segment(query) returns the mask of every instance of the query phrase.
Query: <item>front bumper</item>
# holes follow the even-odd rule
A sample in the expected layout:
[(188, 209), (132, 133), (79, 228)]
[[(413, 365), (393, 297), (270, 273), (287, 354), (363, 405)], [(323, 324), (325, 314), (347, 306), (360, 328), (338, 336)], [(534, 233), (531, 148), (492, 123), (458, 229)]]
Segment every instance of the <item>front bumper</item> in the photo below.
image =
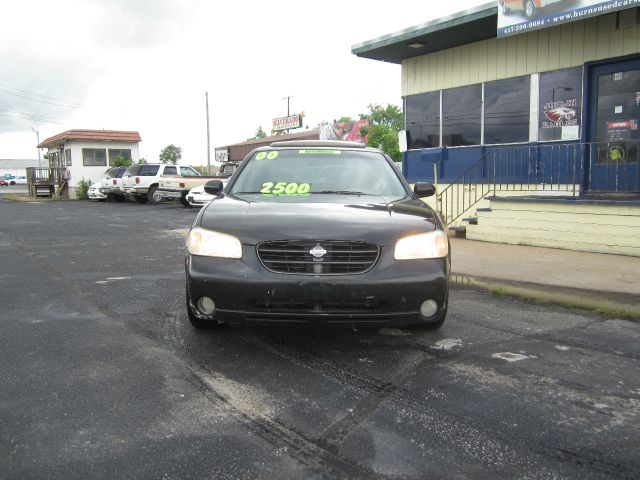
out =
[(186, 198), (188, 202), (191, 206), (202, 206), (210, 202), (214, 197), (208, 194), (188, 194)]
[[(308, 275), (272, 273), (262, 266), (255, 253), (255, 247), (244, 246), (242, 260), (224, 259), (187, 255), (185, 261), (188, 294), (194, 314), (202, 318), (210, 318), (232, 323), (307, 325), (336, 324), (370, 326), (404, 326), (422, 323), (437, 323), (446, 313), (448, 294), (449, 258), (424, 260), (394, 261), (392, 249), (383, 249), (376, 265), (366, 273), (351, 275)], [(212, 317), (200, 316), (194, 306), (201, 296), (209, 296), (216, 303), (216, 311)], [(423, 318), (419, 312), (421, 303), (428, 299), (434, 299), (438, 305), (438, 312), (430, 318)]]

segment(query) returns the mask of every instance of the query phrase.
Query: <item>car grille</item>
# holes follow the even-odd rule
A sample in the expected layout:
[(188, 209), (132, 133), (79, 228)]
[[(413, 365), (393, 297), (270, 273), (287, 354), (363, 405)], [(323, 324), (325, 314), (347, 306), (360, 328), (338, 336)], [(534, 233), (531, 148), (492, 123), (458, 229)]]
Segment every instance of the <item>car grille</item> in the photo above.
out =
[(364, 314), (379, 313), (383, 311), (381, 303), (376, 299), (324, 299), (312, 300), (302, 299), (298, 300), (284, 299), (261, 299), (253, 302), (252, 310), (256, 312), (271, 313), (342, 313), (346, 314), (355, 313)]
[[(339, 241), (331, 240), (329, 241), (279, 241), (260, 243), (257, 248), (258, 257), (265, 267), (272, 272), (278, 273), (322, 275), (356, 274), (366, 272), (374, 265), (379, 255), (379, 246), (364, 242)], [(312, 251), (316, 252), (317, 257), (313, 255)]]

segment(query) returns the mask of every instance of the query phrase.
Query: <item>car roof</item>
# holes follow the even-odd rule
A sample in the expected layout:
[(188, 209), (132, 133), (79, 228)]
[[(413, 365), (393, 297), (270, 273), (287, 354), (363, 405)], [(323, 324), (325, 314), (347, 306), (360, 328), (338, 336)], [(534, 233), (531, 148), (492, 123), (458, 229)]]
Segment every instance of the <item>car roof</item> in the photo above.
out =
[(383, 152), (379, 149), (370, 147), (358, 142), (335, 140), (291, 140), (289, 141), (280, 141), (272, 142), (270, 145), (257, 148), (256, 150), (268, 150), (276, 148), (280, 149), (285, 148), (320, 148), (343, 149), (354, 149), (379, 153)]
[(305, 146), (324, 147), (347, 148), (365, 148), (364, 144), (356, 142), (333, 140), (291, 140), (287, 141), (277, 141), (270, 144), (271, 147), (289, 147), (287, 146), (296, 147)]

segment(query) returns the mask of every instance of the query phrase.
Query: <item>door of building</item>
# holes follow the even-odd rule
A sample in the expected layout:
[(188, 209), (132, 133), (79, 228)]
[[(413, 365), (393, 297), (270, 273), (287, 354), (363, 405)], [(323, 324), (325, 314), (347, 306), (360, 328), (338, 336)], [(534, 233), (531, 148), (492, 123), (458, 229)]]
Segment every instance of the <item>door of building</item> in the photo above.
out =
[(588, 192), (617, 193), (625, 193), (640, 192), (639, 150), (638, 145), (640, 137), (640, 59), (592, 67), (588, 81), (589, 97), (587, 140), (588, 168), (587, 188)]

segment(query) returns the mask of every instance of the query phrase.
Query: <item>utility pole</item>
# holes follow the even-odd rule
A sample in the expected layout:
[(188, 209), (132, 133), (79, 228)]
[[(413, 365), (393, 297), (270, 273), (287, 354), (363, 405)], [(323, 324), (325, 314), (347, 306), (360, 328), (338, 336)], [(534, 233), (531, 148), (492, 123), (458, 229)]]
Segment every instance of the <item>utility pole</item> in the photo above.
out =
[(39, 131), (32, 127), (31, 126), (31, 130), (36, 133), (37, 139), (37, 143), (38, 163), (38, 168), (41, 168), (41, 157), (39, 145), (40, 144), (39, 137)]
[(205, 92), (206, 108), (206, 114), (207, 136), (207, 174), (211, 176), (211, 170), (210, 147), (210, 134), (209, 113), (208, 92)]
[[(290, 115), (290, 98), (292, 98), (292, 96), (289, 96), (281, 98), (287, 100), (287, 117), (291, 116)], [(288, 135), (289, 131), (289, 130), (287, 130), (286, 132)]]
[(287, 116), (291, 115), (290, 114), (290, 98), (292, 98), (292, 96), (282, 97), (287, 100)]

